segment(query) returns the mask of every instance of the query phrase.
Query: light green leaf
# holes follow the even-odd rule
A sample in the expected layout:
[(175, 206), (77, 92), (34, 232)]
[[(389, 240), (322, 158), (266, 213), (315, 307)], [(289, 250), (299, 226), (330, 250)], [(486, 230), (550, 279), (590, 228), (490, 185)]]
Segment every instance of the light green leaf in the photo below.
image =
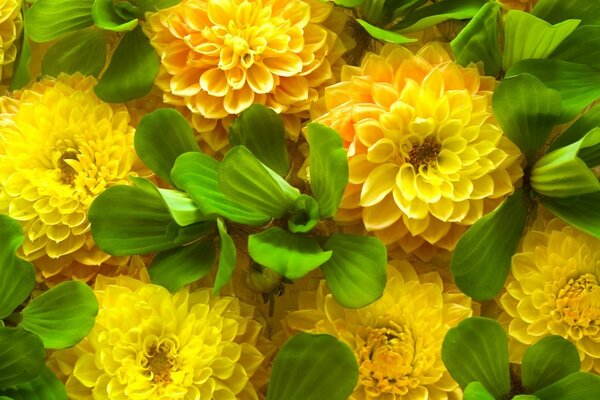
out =
[(533, 392), (541, 389), (567, 376), (572, 373), (578, 372), (580, 368), (580, 362), (578, 350), (570, 341), (559, 336), (554, 335), (545, 337), (526, 350), (523, 357), (521, 369), (522, 383), (528, 392)]
[(539, 398), (534, 395), (517, 395), (512, 398), (512, 400), (539, 400)]
[(542, 198), (542, 204), (554, 214), (566, 222), (585, 232), (600, 239), (600, 192), (564, 199), (550, 198), (548, 197)]
[(539, 390), (533, 394), (541, 400), (585, 400), (598, 399), (600, 396), (600, 376), (589, 373), (581, 372), (576, 372), (551, 385)]
[(587, 25), (579, 27), (560, 44), (551, 55), (550, 58), (573, 62), (581, 64), (586, 64), (600, 70), (600, 25)]
[(215, 261), (216, 255), (215, 246), (213, 242), (213, 238), (210, 236), (182, 247), (179, 247), (158, 253), (153, 259), (148, 268), (148, 272), (151, 279), (152, 283), (163, 286), (173, 293), (179, 291), (182, 287), (195, 281), (201, 278), (211, 271)]
[(381, 297), (385, 289), (386, 281), (387, 252), (384, 244), (379, 240), (373, 237), (337, 233), (328, 238), (323, 246), (323, 250), (329, 250), (333, 252), (331, 258), (321, 266), (325, 276), (327, 284), (337, 302), (347, 308), (357, 308), (366, 306)]
[(243, 146), (236, 146), (231, 149), (224, 158), (219, 167), (219, 173), (218, 180), (221, 191), (234, 202), (238, 202), (244, 206), (255, 211), (260, 214), (269, 216), (273, 218), (279, 218), (292, 209), (295, 200), (300, 194), (298, 190), (291, 186), (277, 174), (264, 165), (247, 149)]
[(597, 104), (588, 111), (555, 140), (549, 147), (548, 152), (567, 146), (581, 139), (591, 130), (600, 126), (600, 104)]
[(132, 31), (125, 33), (113, 55), (109, 65), (94, 89), (97, 96), (104, 101), (118, 103), (129, 101), (143, 96), (149, 93), (159, 69), (159, 58), (139, 25)]
[(485, 75), (497, 76), (500, 71), (501, 65), (501, 56), (498, 39), (498, 25), (500, 18), (501, 5), (499, 3), (491, 2), (485, 4), (477, 13), (469, 23), (463, 28), (451, 43), (451, 47), (457, 63), (463, 66), (482, 61), (484, 66)]
[(364, 3), (365, 0), (333, 0), (335, 4), (348, 8), (356, 7), (359, 6)]
[(267, 395), (267, 400), (346, 400), (352, 393), (358, 381), (358, 366), (354, 355), (349, 347), (344, 343), (329, 335), (317, 335), (306, 333), (301, 333), (292, 337), (285, 343), (276, 356), (274, 363)]
[(25, 24), (21, 39), (21, 48), (17, 55), (15, 63), (13, 76), (9, 85), (9, 90), (17, 90), (28, 84), (32, 79), (29, 67), (31, 61), (32, 55), (29, 41), (29, 37)]
[(450, 19), (469, 19), (475, 16), (481, 7), (486, 4), (486, 0), (463, 0), (459, 1), (451, 0), (441, 0), (430, 5), (418, 9), (412, 12), (391, 29), (400, 33), (407, 33), (420, 31)]
[[(0, 400), (8, 398), (14, 400), (68, 400), (64, 384), (60, 381), (48, 367), (44, 366), (41, 372), (37, 377), (30, 381), (8, 389), (0, 389)], [(10, 397), (1, 397), (2, 395)]]
[(9, 327), (2, 327), (0, 330), (0, 388), (5, 388), (27, 382), (38, 376), (44, 367), (45, 359), (44, 345), (39, 337), (27, 331), (20, 327), (15, 328)]
[(198, 152), (189, 152), (178, 157), (171, 172), (171, 178), (176, 185), (187, 192), (198, 207), (205, 216), (213, 218), (221, 216), (228, 220), (246, 225), (257, 226), (263, 225), (272, 220), (269, 216), (252, 210), (225, 196), (219, 187), (218, 176), (219, 162), (205, 154)]
[(35, 268), (31, 263), (21, 259), (16, 256), (17, 251), (23, 243), (24, 237), (22, 228), (19, 222), (5, 215), (0, 214), (0, 236), (2, 239), (2, 244), (0, 248), (0, 319), (7, 317), (29, 296), (35, 285)]
[(522, 189), (518, 189), (496, 209), (475, 222), (459, 240), (451, 258), (451, 270), (456, 284), (464, 293), (476, 300), (488, 300), (494, 298), (503, 286), (511, 264), (511, 258), (516, 250), (525, 226), (528, 210), (528, 194)]
[(486, 389), (480, 382), (470, 382), (464, 391), (464, 395), (463, 400), (495, 400), (494, 398)]
[(442, 359), (446, 367), (456, 382), (464, 389), (472, 382), (480, 382), (485, 389), (496, 399), (502, 399), (506, 398), (510, 390), (509, 364), (508, 353), (508, 340), (501, 326), (495, 320), (479, 317), (472, 317), (460, 322), (457, 327), (450, 329), (445, 336), (442, 346)]
[(36, 42), (47, 42), (57, 38), (64, 34), (82, 29), (91, 26), (94, 22), (92, 18), (92, 7), (94, 0), (36, 0), (31, 7), (25, 14), (25, 23), (30, 38)]
[(298, 279), (321, 265), (331, 258), (333, 251), (323, 251), (314, 237), (310, 237), (298, 234), (294, 234), (277, 227), (272, 227), (262, 232), (248, 236), (248, 250), (249, 254), (253, 260), (262, 265), (289, 279)]
[(229, 126), (229, 139), (231, 146), (244, 145), (258, 160), (281, 176), (286, 177), (290, 169), (288, 154), (285, 141), (285, 131), (282, 117), (268, 107), (258, 104), (254, 104), (240, 114)]
[(319, 221), (319, 206), (314, 198), (306, 195), (300, 195), (295, 202), (291, 217), (288, 221), (288, 228), (291, 233), (306, 233), (313, 229)]
[(134, 18), (126, 20), (117, 12), (116, 8), (117, 2), (116, 4), (111, 0), (95, 0), (92, 9), (92, 15), (95, 25), (100, 28), (106, 30), (118, 32), (131, 31), (138, 25), (138, 19)]
[(553, 24), (558, 23), (567, 19), (581, 19), (581, 25), (596, 25), (600, 24), (600, 2), (587, 0), (571, 0), (567, 1), (545, 0), (539, 0), (531, 13)]
[[(598, 145), (600, 145), (600, 127), (592, 130), (578, 141), (567, 146), (555, 150), (541, 157), (532, 168), (530, 180), (531, 186), (537, 193), (554, 198), (566, 198), (600, 191), (600, 182), (596, 176), (581, 157), (580, 152), (588, 148), (595, 148), (597, 153), (599, 152)], [(590, 157), (598, 157), (592, 153)]]
[(181, 2), (181, 0), (136, 0), (137, 6), (144, 12), (155, 12), (162, 9), (174, 6)]
[(84, 75), (91, 75), (98, 76), (106, 62), (107, 44), (104, 33), (94, 28), (87, 28), (85, 29), (70, 33), (60, 39), (49, 48), (45, 54), (41, 66), (43, 75), (57, 76), (62, 72), (69, 74), (73, 74), (78, 71)]
[(558, 46), (562, 41), (574, 31), (579, 24), (580, 20), (571, 19), (562, 21), (554, 26), (545, 21), (529, 13), (517, 10), (512, 10), (507, 13), (504, 26), (505, 34), (505, 43), (503, 55), (503, 67), (505, 71), (515, 64), (519, 61), (529, 59), (543, 59), (548, 57)]
[(226, 226), (221, 219), (217, 219), (217, 225), (220, 237), (220, 248), (218, 268), (213, 289), (213, 294), (218, 294), (225, 284), (231, 280), (236, 263), (237, 251), (233, 240), (227, 232)]
[(417, 39), (407, 37), (395, 32), (383, 29), (373, 25), (361, 19), (355, 19), (373, 38), (387, 42), (399, 44), (412, 43), (417, 41)]
[(558, 92), (548, 88), (535, 77), (528, 74), (521, 74), (503, 80), (494, 92), (492, 105), (495, 116), (507, 137), (516, 144), (527, 157), (529, 161), (533, 161), (537, 152), (545, 143), (551, 131), (561, 112), (561, 98)]

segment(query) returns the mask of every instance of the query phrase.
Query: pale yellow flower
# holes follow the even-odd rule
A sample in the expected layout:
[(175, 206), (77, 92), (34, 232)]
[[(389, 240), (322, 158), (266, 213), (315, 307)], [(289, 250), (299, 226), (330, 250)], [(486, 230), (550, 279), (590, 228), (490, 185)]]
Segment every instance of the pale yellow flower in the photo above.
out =
[(18, 39), (22, 31), (21, 0), (2, 0), (0, 4), (0, 81), (13, 75), (12, 74), (13, 64), (16, 58), (17, 52)]
[(455, 64), (440, 43), (429, 43), (415, 55), (405, 48), (397, 45), (386, 45), (379, 55), (367, 54), (360, 67), (344, 66), (341, 82), (326, 88), (324, 96), (311, 111), (314, 120), (332, 127), (340, 133), (347, 150), (349, 166), (349, 181), (336, 218), (340, 224), (350, 225), (359, 224), (389, 245), (399, 244), (405, 252), (431, 257), (436, 249), (452, 250), (461, 234), (483, 215), (494, 209), (513, 189), (523, 173), (520, 164), (521, 154), (518, 148), (503, 135), (492, 114), (491, 97), (496, 83), (493, 78), (481, 76), (475, 66), (465, 68)]
[(323, 281), (316, 291), (301, 293), (299, 297), (299, 309), (287, 315), (283, 323), (288, 335), (301, 331), (331, 334), (348, 344), (355, 354), (359, 367), (359, 380), (354, 392), (348, 400), (426, 400), (459, 399), (461, 393), (457, 383), (453, 380), (445, 368), (441, 358), (441, 345), (446, 332), (460, 321), (472, 315), (470, 298), (457, 292), (444, 294), (442, 279), (434, 272), (418, 275), (407, 261), (399, 261), (395, 267), (388, 266), (388, 282), (383, 296), (368, 306), (358, 309), (346, 309), (340, 306), (327, 291)]

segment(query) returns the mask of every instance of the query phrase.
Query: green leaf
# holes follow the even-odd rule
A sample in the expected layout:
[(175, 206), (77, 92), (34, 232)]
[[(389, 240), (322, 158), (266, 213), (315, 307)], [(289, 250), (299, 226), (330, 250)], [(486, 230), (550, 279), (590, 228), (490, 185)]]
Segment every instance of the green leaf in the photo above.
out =
[(157, 254), (153, 259), (148, 268), (148, 272), (151, 279), (152, 283), (163, 286), (171, 292), (177, 292), (184, 286), (193, 282), (201, 278), (210, 272), (214, 264), (216, 256), (215, 246), (213, 242), (213, 238), (209, 236), (203, 239), (181, 247), (164, 251)]
[(494, 92), (492, 105), (495, 116), (507, 137), (518, 146), (531, 162), (534, 159), (537, 151), (544, 145), (551, 131), (561, 112), (561, 98), (558, 92), (548, 88), (534, 76), (527, 74), (521, 74), (503, 80)]
[(472, 317), (460, 322), (457, 327), (450, 329), (445, 336), (442, 346), (442, 359), (449, 372), (454, 379), (462, 388), (466, 388), (471, 382), (480, 382), (487, 391), (492, 394), (495, 399), (505, 399), (510, 389), (508, 349), (508, 340), (501, 326), (493, 319), (478, 317)]
[(98, 310), (98, 303), (92, 289), (83, 282), (75, 281), (67, 281), (56, 286), (36, 297), (23, 309), (22, 314), (23, 319), (20, 326), (40, 337), (46, 348), (55, 349), (61, 349), (73, 346), (81, 341), (89, 332), (93, 328)]
[[(531, 186), (537, 193), (554, 198), (566, 198), (600, 191), (600, 181), (582, 158), (581, 153), (584, 149), (595, 148), (597, 154), (600, 143), (600, 127), (592, 130), (578, 141), (567, 146), (555, 150), (541, 157), (532, 168), (530, 180)], [(598, 156), (592, 153), (590, 157)]]
[(207, 220), (207, 218), (196, 205), (187, 193), (169, 189), (157, 188), (155, 187), (157, 192), (163, 200), (175, 222), (181, 226), (186, 226)]
[(218, 180), (221, 191), (232, 200), (263, 215), (267, 215), (273, 218), (280, 218), (293, 207), (295, 199), (300, 195), (299, 191), (291, 186), (277, 174), (264, 165), (247, 149), (243, 146), (236, 146), (231, 149), (224, 158), (219, 167), (219, 173)]
[(515, 10), (511, 10), (506, 14), (504, 27), (505, 31), (505, 43), (503, 55), (503, 67), (505, 71), (515, 64), (519, 61), (529, 59), (542, 59), (546, 58), (557, 48), (560, 43), (576, 29), (579, 24), (580, 20), (570, 19), (553, 25), (526, 12)]
[(555, 150), (559, 148), (567, 146), (583, 138), (591, 130), (600, 126), (600, 104), (598, 104), (593, 107), (573, 124), (550, 145), (547, 152)]
[(274, 363), (267, 395), (267, 400), (347, 400), (352, 393), (358, 381), (358, 366), (354, 354), (346, 344), (329, 335), (317, 335), (306, 333), (301, 333), (292, 337), (285, 343), (276, 356)]
[(250, 235), (248, 238), (248, 250), (249, 254), (253, 260), (262, 265), (289, 279), (298, 279), (321, 265), (331, 258), (333, 251), (323, 251), (315, 238), (289, 232), (277, 227), (272, 227), (262, 232)]
[(463, 400), (495, 400), (494, 398), (486, 389), (480, 382), (470, 382), (464, 391), (464, 395)]
[(580, 362), (578, 350), (570, 341), (559, 336), (554, 335), (545, 337), (526, 350), (522, 362), (521, 369), (522, 383), (528, 392), (533, 392), (541, 389), (567, 376), (572, 373), (578, 372), (580, 368)]
[(590, 194), (562, 199), (546, 197), (542, 199), (542, 204), (554, 214), (571, 225), (600, 239), (600, 193), (596, 192)]
[(132, 31), (125, 33), (112, 57), (109, 65), (94, 89), (97, 96), (104, 101), (118, 103), (129, 101), (143, 96), (149, 93), (159, 69), (159, 58), (139, 25)]
[(321, 124), (315, 123), (308, 124), (308, 140), (310, 147), (310, 184), (313, 195), (320, 207), (320, 214), (322, 218), (331, 218), (335, 215), (347, 183), (348, 183), (348, 169), (347, 154), (344, 149), (342, 140), (338, 132)]
[(229, 139), (231, 146), (243, 145), (254, 154), (258, 160), (284, 178), (288, 173), (290, 168), (288, 154), (285, 141), (285, 131), (282, 117), (274, 111), (264, 105), (254, 104), (240, 114), (229, 126)]
[(534, 395), (517, 395), (512, 398), (512, 400), (539, 400), (539, 398)]
[(600, 25), (588, 25), (579, 27), (560, 44), (551, 55), (550, 58), (573, 62), (581, 64), (586, 64), (600, 70)]
[(117, 32), (132, 31), (138, 24), (138, 19), (136, 18), (128, 20), (123, 19), (119, 14), (115, 8), (118, 3), (114, 4), (113, 0), (95, 0), (92, 9), (92, 15), (95, 25), (100, 28), (106, 30)]
[(288, 228), (291, 233), (306, 233), (313, 229), (319, 221), (319, 206), (314, 198), (306, 195), (300, 195), (296, 200), (292, 211), (292, 215), (288, 221)]
[(417, 39), (407, 37), (395, 32), (383, 29), (373, 25), (361, 19), (355, 19), (373, 38), (387, 42), (399, 44), (412, 43), (417, 41)]
[(91, 75), (98, 76), (106, 63), (107, 43), (104, 34), (100, 31), (94, 28), (89, 28), (82, 30), (70, 33), (60, 39), (49, 48), (45, 54), (41, 66), (43, 75), (57, 76), (62, 72), (69, 74), (73, 74), (78, 71), (84, 75)]
[(270, 221), (271, 217), (244, 206), (224, 195), (219, 186), (218, 179), (219, 162), (205, 154), (197, 152), (189, 152), (178, 157), (171, 172), (171, 177), (175, 185), (186, 191), (205, 216), (215, 218), (220, 215), (228, 220), (246, 225), (257, 226), (263, 225)]
[(181, 2), (181, 0), (136, 0), (136, 4), (140, 9), (141, 11), (146, 12), (155, 12), (162, 9), (174, 6)]
[(596, 1), (584, 0), (571, 0), (567, 1), (545, 0), (539, 0), (531, 13), (553, 24), (569, 19), (581, 19), (581, 25), (596, 25), (600, 24), (600, 3)]
[(407, 33), (420, 31), (450, 19), (469, 19), (475, 16), (481, 7), (486, 4), (486, 0), (463, 0), (459, 1), (451, 0), (441, 0), (430, 5), (418, 9), (412, 12), (391, 29), (403, 33)]
[(227, 232), (226, 226), (221, 219), (217, 219), (217, 225), (220, 237), (220, 248), (218, 268), (213, 289), (213, 294), (218, 294), (225, 284), (231, 280), (236, 263), (237, 252), (233, 240)]
[(9, 327), (2, 327), (0, 330), (0, 388), (4, 388), (28, 382), (38, 376), (44, 367), (45, 359), (44, 345), (39, 337), (27, 331), (20, 327), (15, 328)]
[(600, 97), (600, 71), (586, 65), (559, 60), (547, 59), (549, 60), (523, 60), (516, 64), (507, 72), (506, 77), (517, 75), (523, 73), (528, 73), (535, 76), (548, 87), (559, 92), (562, 100), (562, 111), (561, 116), (558, 122), (565, 122), (570, 120), (578, 114), (587, 106)]
[(541, 400), (585, 400), (598, 399), (600, 396), (600, 376), (589, 373), (581, 372), (576, 372), (551, 385), (539, 390), (533, 394)]
[(511, 258), (516, 250), (525, 226), (528, 210), (528, 194), (522, 189), (518, 189), (496, 209), (475, 222), (459, 240), (451, 258), (451, 270), (456, 284), (467, 295), (477, 300), (488, 300), (494, 298), (503, 286), (511, 264)]
[(32, 79), (29, 67), (31, 61), (32, 55), (29, 40), (29, 36), (27, 33), (26, 24), (24, 28), (21, 39), (21, 48), (17, 55), (15, 63), (13, 76), (9, 85), (9, 89), (14, 91), (20, 89), (28, 84)]
[(346, 308), (357, 308), (366, 306), (381, 297), (384, 291), (386, 282), (387, 251), (384, 244), (379, 240), (373, 237), (337, 233), (330, 236), (323, 246), (323, 250), (329, 250), (333, 252), (331, 258), (321, 266), (329, 287), (336, 301)]
[(64, 385), (54, 374), (49, 368), (44, 366), (40, 374), (35, 378), (29, 382), (18, 385), (12, 388), (4, 389), (0, 389), (0, 396), (4, 395), (10, 397), (0, 397), (0, 399), (7, 398), (14, 400), (69, 400)]
[(333, 0), (334, 3), (340, 6), (347, 7), (345, 8), (350, 8), (359, 6), (363, 4), (365, 0)]
[(464, 66), (481, 61), (483, 61), (485, 74), (495, 76), (499, 74), (501, 67), (501, 56), (498, 39), (498, 25), (501, 13), (501, 5), (494, 2), (490, 2), (485, 4), (477, 13), (469, 23), (463, 28), (451, 43), (451, 47), (457, 63)]
[(0, 236), (2, 239), (2, 245), (0, 248), (0, 319), (7, 317), (29, 296), (35, 285), (35, 268), (31, 263), (21, 259), (16, 256), (17, 251), (23, 243), (24, 237), (22, 228), (19, 222), (5, 215), (0, 214)]
[(57, 38), (64, 34), (82, 29), (91, 26), (94, 22), (92, 18), (92, 7), (94, 0), (36, 0), (25, 14), (25, 22), (29, 36), (34, 42), (47, 42)]

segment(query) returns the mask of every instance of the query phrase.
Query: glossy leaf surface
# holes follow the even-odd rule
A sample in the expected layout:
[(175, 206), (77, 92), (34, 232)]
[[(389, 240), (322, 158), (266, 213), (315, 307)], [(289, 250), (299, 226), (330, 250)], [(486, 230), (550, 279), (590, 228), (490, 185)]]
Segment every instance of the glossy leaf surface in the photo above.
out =
[(89, 75), (98, 76), (106, 63), (107, 43), (103, 33), (97, 29), (91, 28), (72, 32), (60, 39), (49, 48), (45, 54), (42, 63), (42, 74), (46, 75), (57, 76), (62, 72), (69, 74), (79, 72), (85, 75)]
[(546, 387), (535, 392), (534, 395), (541, 400), (586, 400), (597, 399), (600, 394), (600, 376), (589, 373), (581, 372), (576, 372)]
[(542, 199), (542, 204), (554, 214), (568, 223), (583, 231), (588, 233), (600, 239), (600, 193), (596, 192), (585, 195), (562, 199), (546, 197)]
[(573, 62), (581, 64), (586, 64), (598, 69), (600, 68), (600, 25), (588, 25), (579, 27), (560, 44), (549, 57), (556, 59)]
[(470, 382), (464, 391), (464, 395), (463, 400), (495, 400), (494, 398), (486, 389), (480, 382)]
[(380, 40), (391, 43), (402, 44), (416, 42), (416, 39), (404, 36), (398, 33), (383, 29), (371, 24), (367, 21), (360, 19), (355, 20), (374, 38)]
[(231, 280), (236, 263), (237, 251), (232, 238), (228, 233), (225, 225), (221, 219), (217, 219), (217, 225), (220, 238), (220, 248), (218, 268), (213, 289), (213, 294), (218, 294), (225, 284)]
[(8, 396), (6, 397), (0, 397), (0, 400), (8, 398), (14, 400), (66, 400), (68, 399), (64, 384), (59, 380), (49, 368), (44, 366), (41, 372), (37, 377), (30, 381), (9, 389), (0, 389), (0, 396)]
[(25, 22), (30, 38), (36, 42), (47, 42), (57, 38), (67, 33), (75, 31), (91, 26), (94, 22), (92, 18), (92, 7), (95, 0), (36, 0), (25, 14)]
[(138, 24), (138, 19), (131, 15), (132, 18), (127, 20), (120, 16), (115, 7), (117, 3), (113, 2), (113, 0), (95, 0), (92, 9), (92, 16), (96, 26), (102, 29), (117, 32), (132, 31)]
[(553, 24), (569, 19), (581, 19), (581, 25), (600, 25), (600, 3), (596, 1), (582, 0), (559, 1), (553, 0), (539, 0), (531, 13)]
[(486, 0), (463, 0), (459, 1), (449, 0), (441, 0), (430, 5), (418, 9), (412, 12), (398, 23), (392, 29), (401, 33), (417, 32), (438, 24), (449, 19), (468, 19), (473, 17), (482, 6), (486, 4)]
[(523, 386), (530, 392), (534, 392), (548, 386), (572, 373), (578, 372), (580, 368), (580, 363), (579, 354), (576, 347), (569, 341), (559, 336), (548, 336), (540, 340), (526, 350), (522, 360), (521, 373)]
[(0, 327), (0, 388), (4, 388), (19, 384), (25, 383), (33, 379), (44, 369), (45, 357), (44, 345), (38, 336), (25, 330), (20, 327), (16, 328), (10, 327)]

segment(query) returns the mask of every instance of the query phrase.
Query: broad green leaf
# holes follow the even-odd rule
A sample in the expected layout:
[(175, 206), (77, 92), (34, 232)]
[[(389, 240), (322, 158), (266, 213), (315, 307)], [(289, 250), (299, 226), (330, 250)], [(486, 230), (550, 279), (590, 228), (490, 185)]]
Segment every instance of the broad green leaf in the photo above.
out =
[(373, 25), (368, 22), (361, 19), (355, 19), (373, 38), (381, 40), (387, 42), (391, 43), (402, 44), (416, 42), (417, 39), (407, 37), (395, 32), (383, 29)]
[(542, 59), (546, 58), (557, 48), (560, 43), (576, 29), (580, 21), (575, 19), (565, 20), (555, 25), (552, 25), (545, 21), (529, 13), (517, 10), (512, 10), (507, 13), (504, 26), (505, 34), (505, 43), (503, 55), (503, 67), (505, 71), (519, 61), (529, 59)]
[(92, 9), (92, 15), (95, 25), (100, 28), (106, 30), (118, 32), (131, 31), (138, 25), (138, 19), (136, 18), (126, 20), (117, 12), (116, 8), (117, 2), (116, 4), (111, 0), (95, 0)]
[(275, 358), (266, 400), (347, 400), (352, 393), (358, 381), (358, 366), (354, 355), (349, 347), (344, 343), (332, 336), (323, 334), (317, 335), (306, 333), (300, 333), (289, 339), (282, 347)]
[(45, 355), (44, 346), (40, 338), (34, 334), (27, 331), (20, 327), (15, 328), (9, 327), (2, 327), (0, 330), (0, 388), (4, 388), (27, 382), (33, 379), (40, 374), (44, 366), (45, 360)]
[(78, 71), (84, 75), (91, 75), (98, 76), (106, 63), (107, 43), (103, 32), (94, 28), (88, 28), (70, 33), (58, 40), (48, 49), (44, 56), (42, 63), (42, 74), (46, 75), (57, 76), (62, 72), (69, 74), (73, 74)]
[(514, 65), (506, 74), (507, 78), (518, 74), (527, 73), (535, 76), (548, 87), (559, 92), (561, 99), (562, 112), (559, 122), (565, 122), (570, 120), (583, 110), (587, 106), (600, 97), (600, 71), (587, 65), (552, 59), (542, 60), (523, 60)]
[(260, 214), (269, 216), (273, 218), (279, 218), (292, 209), (295, 200), (300, 194), (298, 190), (291, 186), (277, 174), (264, 165), (247, 149), (243, 146), (236, 146), (231, 149), (224, 158), (219, 167), (219, 174), (218, 179), (219, 187), (224, 194), (233, 201), (238, 202), (244, 206), (255, 211)]
[(292, 214), (288, 221), (288, 228), (291, 233), (306, 233), (313, 229), (319, 221), (319, 206), (314, 198), (306, 195), (301, 195), (296, 199), (292, 213)]
[(136, 0), (137, 6), (144, 12), (153, 12), (176, 5), (182, 1), (180, 0)]
[(589, 156), (598, 158), (600, 139), (600, 127), (592, 130), (578, 141), (567, 146), (555, 150), (541, 157), (532, 168), (530, 179), (532, 189), (538, 193), (552, 198), (566, 198), (600, 191), (600, 182), (596, 176), (581, 157), (580, 152), (593, 147), (596, 154), (589, 154)]
[(198, 152), (189, 152), (178, 157), (171, 172), (171, 178), (176, 185), (188, 193), (194, 202), (205, 216), (214, 218), (221, 216), (228, 220), (246, 225), (257, 226), (263, 225), (270, 221), (271, 217), (244, 206), (224, 195), (219, 186), (218, 179), (219, 162), (208, 155)]
[(597, 104), (588, 111), (555, 140), (549, 147), (548, 152), (567, 146), (583, 138), (591, 130), (600, 126), (600, 104)]
[(159, 69), (159, 58), (139, 25), (132, 31), (125, 33), (113, 55), (107, 69), (101, 77), (94, 89), (99, 98), (105, 101), (119, 103), (142, 97), (150, 92)]
[(322, 249), (332, 251), (332, 257), (326, 262), (321, 267), (325, 276), (327, 284), (338, 303), (347, 308), (357, 308), (366, 306), (381, 297), (385, 289), (386, 281), (387, 252), (384, 244), (379, 240), (373, 237), (337, 233), (328, 238)]
[(243, 145), (253, 153), (258, 160), (281, 176), (286, 177), (290, 168), (288, 154), (285, 141), (285, 131), (282, 117), (274, 111), (264, 105), (254, 104), (240, 114), (229, 126), (229, 139), (231, 146)]
[(470, 382), (464, 391), (464, 395), (463, 400), (495, 400), (494, 398), (486, 389), (480, 382)]
[[(69, 400), (64, 385), (54, 374), (48, 367), (44, 366), (41, 372), (37, 377), (30, 381), (8, 389), (0, 389), (0, 399), (7, 398), (14, 400)], [(7, 396), (9, 397), (2, 397), (2, 395)]]
[(209, 236), (193, 243), (158, 253), (153, 259), (148, 268), (148, 272), (151, 279), (152, 283), (163, 286), (171, 292), (177, 292), (184, 286), (193, 282), (201, 278), (211, 271), (215, 261), (216, 253), (213, 238)]
[(343, 194), (345, 188), (348, 182), (348, 169), (347, 154), (343, 147), (343, 143), (340, 135), (336, 131), (321, 124), (313, 123), (308, 125), (308, 140), (310, 147), (310, 184), (313, 195), (320, 207), (320, 214), (322, 218), (331, 218), (335, 215)]
[(475, 222), (459, 240), (451, 258), (451, 270), (456, 284), (464, 293), (476, 300), (488, 300), (494, 298), (503, 286), (511, 264), (511, 258), (516, 250), (525, 226), (528, 210), (528, 194), (522, 189), (518, 189), (496, 209)]
[(541, 389), (567, 376), (572, 373), (578, 372), (580, 368), (580, 362), (578, 350), (570, 341), (559, 336), (554, 335), (543, 338), (525, 351), (521, 367), (522, 384), (526, 388), (528, 392), (533, 392)]
[(262, 232), (248, 236), (248, 250), (249, 254), (253, 260), (262, 265), (289, 279), (298, 279), (321, 265), (331, 258), (333, 251), (325, 251), (321, 249), (318, 242), (315, 238), (289, 232), (277, 227), (272, 227)]
[(356, 7), (359, 6), (365, 2), (365, 0), (333, 0), (335, 4), (348, 8)]
[(36, 0), (31, 7), (25, 14), (25, 22), (29, 36), (34, 42), (47, 42), (57, 38), (64, 34), (82, 29), (91, 26), (94, 22), (92, 18), (92, 6), (95, 0)]
[(534, 76), (527, 74), (521, 74), (503, 80), (494, 92), (492, 105), (495, 116), (507, 137), (516, 144), (527, 157), (529, 161), (533, 161), (537, 152), (545, 143), (555, 123), (561, 112), (561, 98), (558, 92), (548, 88)]
[(576, 372), (551, 385), (539, 390), (533, 394), (541, 400), (588, 400), (600, 398), (600, 376), (584, 372)]
[(28, 84), (32, 79), (29, 67), (32, 56), (29, 40), (29, 36), (27, 33), (26, 24), (24, 28), (21, 39), (21, 48), (17, 55), (15, 63), (13, 76), (9, 85), (9, 90), (17, 90)]
[(595, 68), (600, 69), (600, 25), (588, 25), (579, 27), (558, 46), (551, 55), (550, 58), (573, 62), (581, 64), (586, 64)]
[(29, 296), (35, 285), (35, 268), (31, 263), (21, 259), (16, 256), (17, 251), (23, 243), (24, 237), (22, 228), (19, 222), (5, 215), (0, 215), (0, 235), (2, 242), (0, 249), (0, 320), (6, 317)]
[(463, 28), (451, 43), (451, 47), (457, 63), (463, 66), (482, 61), (484, 66), (485, 75), (497, 76), (500, 71), (501, 65), (501, 56), (498, 39), (498, 25), (501, 13), (500, 14), (501, 7), (499, 3), (491, 2), (485, 4), (477, 13), (469, 23)]
[(597, 192), (585, 195), (562, 199), (546, 197), (542, 199), (542, 204), (554, 214), (566, 222), (585, 232), (586, 232), (600, 239), (600, 193)]
[(596, 25), (600, 24), (600, 2), (587, 0), (571, 0), (567, 1), (545, 0), (539, 0), (531, 13), (553, 24), (558, 23), (567, 19), (581, 19), (581, 25)]
[(444, 339), (441, 353), (444, 364), (455, 381), (464, 389), (472, 382), (480, 382), (485, 389), (496, 399), (504, 399), (508, 395), (510, 388), (508, 349), (508, 339), (500, 325), (492, 319), (479, 317), (472, 317), (460, 322), (458, 326), (449, 330)]
[(225, 284), (231, 280), (236, 263), (237, 251), (233, 240), (227, 232), (226, 226), (221, 219), (217, 219), (217, 225), (220, 237), (220, 248), (218, 268), (213, 289), (213, 294), (218, 294)]
[(98, 303), (92, 289), (83, 282), (75, 281), (67, 281), (56, 286), (36, 297), (23, 309), (22, 314), (23, 319), (19, 326), (39, 336), (46, 348), (55, 349), (61, 349), (73, 346), (81, 341), (89, 332), (93, 328), (98, 310)]
[(450, 19), (469, 19), (475, 16), (481, 7), (486, 4), (486, 0), (463, 0), (459, 1), (451, 0), (441, 0), (430, 5), (418, 9), (412, 12), (391, 29), (400, 33), (407, 33), (420, 31)]

